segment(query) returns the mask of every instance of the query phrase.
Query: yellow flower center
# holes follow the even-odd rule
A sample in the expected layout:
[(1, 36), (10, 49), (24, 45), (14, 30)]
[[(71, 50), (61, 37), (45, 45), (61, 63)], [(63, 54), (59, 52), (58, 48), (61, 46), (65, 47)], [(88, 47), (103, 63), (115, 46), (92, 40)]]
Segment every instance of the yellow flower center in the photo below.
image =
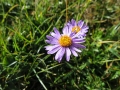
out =
[(75, 26), (72, 28), (72, 32), (78, 33), (81, 29), (79, 26)]
[(71, 45), (72, 43), (72, 41), (70, 37), (66, 35), (62, 36), (61, 36), (59, 40), (59, 44), (64, 47), (67, 47)]

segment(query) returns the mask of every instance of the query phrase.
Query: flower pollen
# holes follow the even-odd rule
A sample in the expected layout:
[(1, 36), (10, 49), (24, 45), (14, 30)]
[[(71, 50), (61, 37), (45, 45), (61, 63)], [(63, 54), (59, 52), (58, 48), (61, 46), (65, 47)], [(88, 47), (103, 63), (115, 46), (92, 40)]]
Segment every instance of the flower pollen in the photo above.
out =
[(72, 43), (72, 41), (70, 37), (66, 35), (62, 36), (61, 36), (59, 40), (59, 44), (64, 47), (67, 47), (71, 45)]
[(78, 33), (81, 29), (79, 26), (75, 26), (72, 28), (72, 32)]

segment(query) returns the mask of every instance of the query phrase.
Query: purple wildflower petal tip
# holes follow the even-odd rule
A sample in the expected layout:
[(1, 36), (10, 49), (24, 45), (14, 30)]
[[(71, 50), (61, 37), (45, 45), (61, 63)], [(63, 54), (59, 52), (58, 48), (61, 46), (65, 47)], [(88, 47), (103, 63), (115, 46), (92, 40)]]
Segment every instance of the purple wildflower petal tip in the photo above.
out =
[(66, 60), (69, 61), (70, 59), (71, 52), (69, 48), (66, 48)]

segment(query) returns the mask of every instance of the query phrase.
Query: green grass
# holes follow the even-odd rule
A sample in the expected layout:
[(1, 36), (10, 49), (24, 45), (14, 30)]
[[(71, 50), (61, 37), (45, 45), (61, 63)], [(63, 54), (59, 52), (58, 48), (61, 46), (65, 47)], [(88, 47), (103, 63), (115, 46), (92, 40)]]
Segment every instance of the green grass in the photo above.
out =
[[(60, 90), (120, 90), (120, 4), (119, 0), (103, 0), (105, 1), (99, 0), (34, 0), (28, 1), (30, 0), (1, 0), (0, 3), (0, 90)], [(64, 58), (60, 64), (54, 59), (54, 55), (48, 55), (44, 48), (47, 44), (45, 42), (46, 36), (52, 31), (55, 26), (61, 31), (63, 27), (66, 22), (72, 19), (72, 18), (77, 20), (83, 20), (87, 23), (89, 27), (89, 31), (87, 34), (86, 41), (84, 44), (86, 47), (78, 57), (72, 57), (68, 63)]]

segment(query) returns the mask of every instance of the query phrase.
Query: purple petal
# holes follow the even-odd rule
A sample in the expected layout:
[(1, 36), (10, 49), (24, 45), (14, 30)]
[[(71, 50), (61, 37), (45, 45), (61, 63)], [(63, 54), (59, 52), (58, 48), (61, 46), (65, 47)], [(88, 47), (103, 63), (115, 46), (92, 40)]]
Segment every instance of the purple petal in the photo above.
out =
[(82, 24), (78, 24), (81, 28), (80, 32), (81, 31), (83, 33), (87, 33), (89, 28), (85, 23), (84, 25), (84, 21), (82, 26)]
[(51, 44), (50, 40), (45, 40), (45, 42), (49, 43), (50, 44)]
[(84, 21), (80, 20), (79, 22), (78, 20), (78, 25), (81, 29), (84, 24)]
[(82, 34), (83, 33), (87, 33), (88, 31), (88, 29), (81, 29)]
[(48, 43), (51, 44), (55, 45), (53, 44), (58, 44), (58, 40), (54, 39), (56, 40), (44, 40)]
[(47, 35), (46, 34), (46, 38), (50, 40), (56, 39), (57, 41), (57, 39), (51, 36)]
[(69, 48), (66, 48), (66, 60), (69, 61), (70, 59), (71, 52)]
[(46, 38), (51, 41), (56, 40), (57, 40), (57, 39), (51, 36), (47, 35)]
[(71, 48), (70, 48), (73, 55), (77, 57), (78, 55), (75, 50), (74, 50)]
[(85, 48), (85, 46), (77, 43), (74, 43), (71, 45), (77, 48)]
[(60, 39), (61, 36), (59, 32), (56, 28), (53, 28), (55, 33), (57, 34)]
[(78, 38), (85, 39), (86, 34), (82, 33), (84, 34), (80, 34), (79, 33)]
[(53, 37), (48, 35), (46, 35), (46, 38), (49, 39), (53, 39)]
[[(83, 34), (80, 30), (78, 33), (73, 36), (72, 35), (72, 39), (76, 38), (77, 36), (77, 38), (81, 36), (83, 36), (84, 32)], [(84, 38), (83, 37), (83, 39), (84, 39)]]
[(75, 47), (71, 47), (71, 49), (78, 52), (83, 52)]
[(82, 29), (89, 29), (89, 28), (85, 23), (82, 27)]
[(68, 27), (70, 32), (71, 32), (73, 27), (75, 27), (73, 25), (69, 25)]
[(57, 33), (51, 32), (51, 34), (50, 32), (51, 36), (55, 37), (53, 38), (59, 39), (60, 38), (59, 35), (55, 34)]
[(68, 32), (68, 26), (65, 26), (62, 31), (64, 33), (62, 34), (67, 34)]
[(85, 42), (85, 40), (80, 38), (75, 39), (77, 38), (75, 38), (71, 40), (75, 43), (81, 43)]
[(70, 36), (71, 38), (77, 33), (72, 32), (71, 32)]
[(65, 26), (62, 31), (64, 32), (62, 33), (69, 36), (71, 34), (71, 30), (67, 28), (70, 26)]
[(45, 46), (45, 48), (44, 46), (45, 50), (52, 50), (50, 49), (54, 46)]
[(56, 53), (55, 58), (59, 63), (63, 57), (63, 56), (65, 52), (65, 48), (63, 47)]
[(71, 21), (69, 21), (64, 25), (67, 26), (71, 25)]
[(71, 21), (71, 24), (74, 26), (76, 26), (77, 23), (76, 22), (73, 18)]
[(60, 45), (55, 45), (51, 46), (45, 46), (46, 50), (51, 50), (59, 46)]
[(59, 45), (58, 47), (54, 47), (53, 49), (48, 51), (48, 54), (53, 54), (57, 52), (57, 51), (61, 49), (61, 47)]
[(79, 33), (78, 31), (78, 33), (73, 35), (72, 38), (73, 39), (79, 36), (81, 32)]

